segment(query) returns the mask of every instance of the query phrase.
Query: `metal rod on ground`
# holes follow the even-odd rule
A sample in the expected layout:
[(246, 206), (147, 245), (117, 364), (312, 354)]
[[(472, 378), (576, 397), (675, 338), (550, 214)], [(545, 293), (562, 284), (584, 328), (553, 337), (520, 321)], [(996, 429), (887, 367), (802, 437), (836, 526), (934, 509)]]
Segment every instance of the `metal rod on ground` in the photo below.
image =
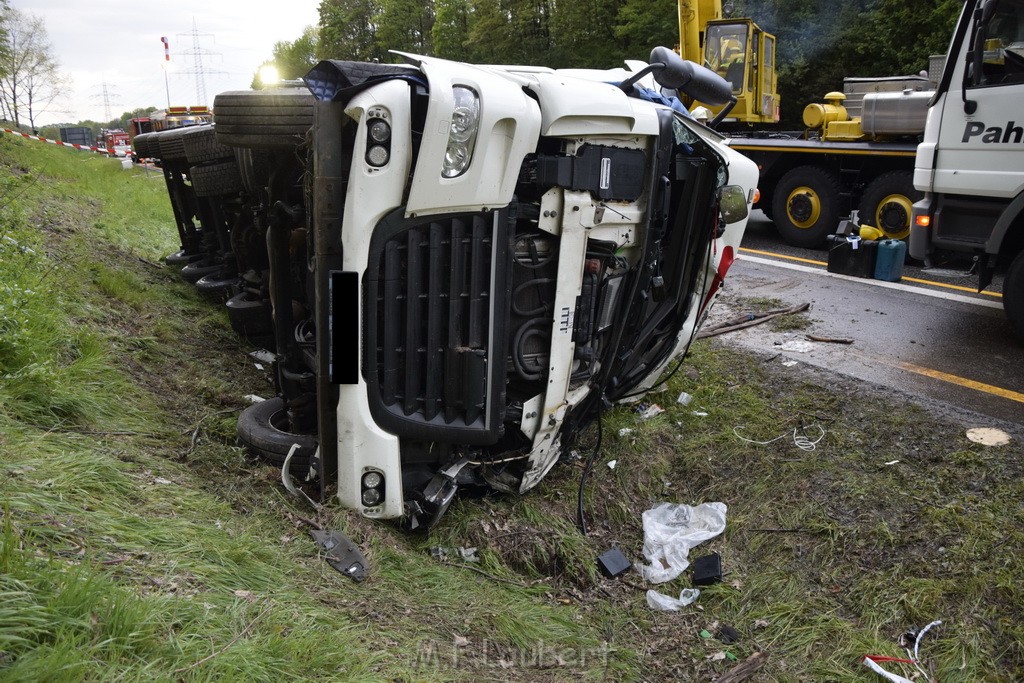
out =
[[(697, 339), (714, 336), (761, 324), (777, 317), (802, 312), (808, 310), (810, 306), (808, 302), (785, 309), (779, 309), (762, 314), (753, 314), (729, 321), (718, 326), (706, 329), (699, 332), (696, 336)], [(738, 320), (743, 320), (743, 322), (738, 322)]]

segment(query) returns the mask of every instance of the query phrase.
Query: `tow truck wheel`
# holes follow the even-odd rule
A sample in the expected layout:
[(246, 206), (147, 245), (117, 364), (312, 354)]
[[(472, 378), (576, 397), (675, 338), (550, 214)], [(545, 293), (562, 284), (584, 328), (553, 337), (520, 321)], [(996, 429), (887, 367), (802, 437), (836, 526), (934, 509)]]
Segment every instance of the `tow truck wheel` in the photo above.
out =
[(1024, 343), (1024, 251), (1021, 251), (1013, 260), (1004, 280), (1003, 287), (1003, 300), (1005, 312), (1018, 339)]
[(772, 209), (775, 224), (783, 239), (793, 246), (812, 248), (822, 246), (828, 235), (836, 230), (838, 222), (839, 181), (830, 170), (814, 166), (801, 166), (791, 170), (780, 179), (773, 196)]
[(867, 187), (862, 197), (859, 212), (859, 221), (861, 225), (868, 225), (878, 228), (890, 239), (903, 239), (909, 236), (913, 203), (922, 198), (923, 194), (914, 188), (912, 172), (906, 171), (891, 171), (878, 176)]

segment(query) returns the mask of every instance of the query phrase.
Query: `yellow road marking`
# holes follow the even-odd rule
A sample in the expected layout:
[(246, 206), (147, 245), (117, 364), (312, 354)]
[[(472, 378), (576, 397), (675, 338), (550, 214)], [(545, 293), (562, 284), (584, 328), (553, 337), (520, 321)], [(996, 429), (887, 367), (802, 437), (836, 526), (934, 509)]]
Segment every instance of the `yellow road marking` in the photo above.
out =
[[(983, 291), (979, 293), (975, 288), (923, 279), (904, 276), (903, 281), (910, 282), (943, 288), (968, 292), (975, 295), (980, 294), (996, 298), (1002, 298), (1002, 294), (998, 292)], [(740, 247), (739, 251), (755, 254), (827, 267), (827, 262), (809, 259), (766, 251)]]
[(997, 396), (1024, 404), (1024, 393), (1017, 392), (961, 377), (936, 370), (901, 361), (896, 367), (918, 374)]
[(827, 266), (827, 262), (809, 259), (793, 256), (755, 249), (740, 247), (739, 251), (755, 254), (779, 258), (822, 266)]

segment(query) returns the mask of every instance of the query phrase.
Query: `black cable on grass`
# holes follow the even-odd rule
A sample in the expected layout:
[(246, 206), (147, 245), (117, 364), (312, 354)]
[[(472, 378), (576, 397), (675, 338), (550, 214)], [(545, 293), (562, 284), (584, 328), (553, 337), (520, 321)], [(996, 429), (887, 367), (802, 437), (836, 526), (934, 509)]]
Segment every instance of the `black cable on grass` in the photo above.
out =
[(603, 401), (598, 401), (597, 428), (597, 440), (595, 446), (584, 467), (580, 480), (578, 492), (578, 506), (577, 510), (578, 518), (578, 526), (581, 532), (585, 537), (588, 533), (586, 523), (583, 504), (583, 498), (587, 478), (600, 452), (603, 434), (602, 425), (602, 407)]

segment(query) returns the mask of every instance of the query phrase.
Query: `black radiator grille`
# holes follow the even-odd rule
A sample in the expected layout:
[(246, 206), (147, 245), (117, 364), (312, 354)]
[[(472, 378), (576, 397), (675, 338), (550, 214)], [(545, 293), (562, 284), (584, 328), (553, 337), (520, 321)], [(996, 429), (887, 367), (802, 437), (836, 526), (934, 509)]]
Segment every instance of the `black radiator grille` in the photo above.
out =
[(504, 214), (486, 213), (417, 221), (392, 214), (374, 231), (367, 277), (367, 321), (372, 321), (366, 337), (367, 376), (374, 416), (383, 427), (403, 437), (471, 443), (493, 443), (500, 435), (505, 378), (508, 252)]

